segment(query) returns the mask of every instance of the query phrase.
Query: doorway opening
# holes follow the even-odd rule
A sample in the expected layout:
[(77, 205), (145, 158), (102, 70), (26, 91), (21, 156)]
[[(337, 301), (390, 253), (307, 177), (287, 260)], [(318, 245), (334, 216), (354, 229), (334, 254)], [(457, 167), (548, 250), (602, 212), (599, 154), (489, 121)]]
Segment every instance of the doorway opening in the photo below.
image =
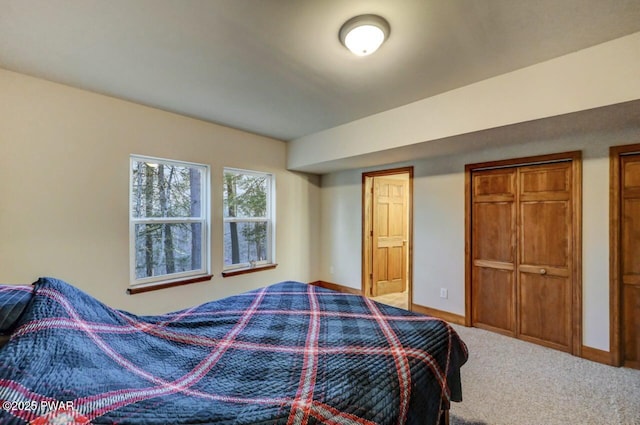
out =
[(413, 193), (413, 166), (393, 169), (363, 173), (362, 188), (363, 192), (362, 209), (363, 213), (362, 268), (362, 294), (379, 302), (408, 310), (412, 308), (412, 242), (413, 221), (412, 217)]

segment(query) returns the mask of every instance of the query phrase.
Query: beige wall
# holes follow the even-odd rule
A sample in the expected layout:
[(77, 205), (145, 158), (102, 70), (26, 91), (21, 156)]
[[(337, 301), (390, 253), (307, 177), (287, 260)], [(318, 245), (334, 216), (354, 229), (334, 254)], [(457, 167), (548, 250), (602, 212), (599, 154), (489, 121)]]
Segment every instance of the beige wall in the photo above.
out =
[[(40, 276), (54, 276), (74, 284), (112, 306), (140, 313), (166, 312), (284, 280), (312, 281), (316, 274), (312, 262), (315, 257), (319, 203), (318, 178), (285, 171), (286, 146), (283, 142), (267, 138), (11, 72), (0, 70), (0, 283), (30, 283)], [(129, 156), (133, 153), (210, 164), (212, 176), (212, 281), (131, 296), (125, 294), (129, 280), (128, 214)], [(273, 172), (276, 180), (277, 269), (222, 279), (222, 230), (221, 201), (222, 170), (225, 166)]]
[[(609, 351), (609, 167), (608, 146), (640, 142), (640, 127), (631, 127), (605, 133), (592, 132), (494, 149), (482, 150), (465, 154), (389, 165), (376, 169), (410, 165), (414, 165), (414, 293), (414, 303), (458, 314), (464, 315), (464, 164), (568, 151), (582, 150), (583, 157), (583, 345)], [(322, 203), (322, 225), (320, 279), (360, 289), (361, 285), (361, 174), (371, 169), (359, 169), (327, 174), (322, 177), (321, 199)], [(448, 288), (448, 300), (439, 297), (440, 288)]]
[(547, 61), (481, 81), (335, 127), (304, 136), (290, 142), (287, 168), (308, 171), (344, 169), (343, 164), (358, 157), (369, 158), (369, 165), (384, 163), (391, 156), (397, 156), (393, 161), (411, 160), (414, 151), (457, 153), (466, 150), (438, 141), (449, 137), (617, 104), (640, 99), (640, 32), (632, 34)]

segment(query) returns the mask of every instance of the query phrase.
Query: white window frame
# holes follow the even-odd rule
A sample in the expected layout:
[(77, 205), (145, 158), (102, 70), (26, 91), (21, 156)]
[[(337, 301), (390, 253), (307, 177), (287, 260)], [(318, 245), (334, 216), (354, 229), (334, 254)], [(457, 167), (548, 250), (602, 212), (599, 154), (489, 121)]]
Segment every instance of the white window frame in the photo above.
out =
[[(130, 277), (130, 287), (150, 286), (210, 275), (211, 267), (211, 251), (210, 230), (211, 226), (210, 201), (210, 165), (141, 155), (131, 154), (129, 164), (129, 225)], [(197, 218), (187, 217), (139, 218), (133, 216), (133, 165), (134, 161), (194, 168), (201, 170), (201, 217)], [(201, 239), (202, 243), (200, 269), (136, 279), (136, 238), (135, 225), (148, 223), (166, 224), (171, 223), (201, 223)]]
[[(267, 184), (266, 217), (226, 217), (223, 210), (222, 245), (222, 255), (223, 271), (231, 271), (239, 269), (244, 269), (269, 265), (276, 263), (275, 222), (275, 176), (273, 173), (250, 170), (228, 167), (224, 167), (223, 172), (223, 185), (224, 185), (224, 177), (227, 172), (254, 176), (258, 177), (267, 176)], [(260, 261), (256, 261), (253, 266), (249, 262), (229, 265), (225, 264), (224, 256), (225, 256), (224, 237), (226, 224), (230, 222), (263, 222), (267, 221), (267, 239), (266, 243), (267, 251), (267, 259)], [(223, 186), (223, 193), (225, 189)]]

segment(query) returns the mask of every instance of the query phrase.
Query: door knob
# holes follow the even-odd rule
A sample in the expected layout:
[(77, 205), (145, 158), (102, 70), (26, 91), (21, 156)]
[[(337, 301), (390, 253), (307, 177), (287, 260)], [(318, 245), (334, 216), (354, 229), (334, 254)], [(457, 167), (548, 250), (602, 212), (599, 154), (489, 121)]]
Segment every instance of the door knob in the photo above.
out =
[(539, 275), (546, 275), (547, 271), (546, 269), (542, 268), (539, 273), (541, 274)]

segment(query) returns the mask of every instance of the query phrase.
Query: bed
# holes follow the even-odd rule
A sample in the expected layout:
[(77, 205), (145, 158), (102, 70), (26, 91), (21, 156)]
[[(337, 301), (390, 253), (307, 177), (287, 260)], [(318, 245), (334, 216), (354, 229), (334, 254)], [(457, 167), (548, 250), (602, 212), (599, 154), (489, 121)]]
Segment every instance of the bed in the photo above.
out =
[(111, 308), (66, 282), (43, 277), (31, 286), (0, 286), (0, 330), (11, 337), (0, 350), (0, 424), (135, 424), (139, 425), (182, 424), (444, 424), (451, 401), (461, 401), (460, 368), (467, 359), (467, 349), (452, 327), (441, 320), (373, 302), (369, 299), (296, 282), (284, 282), (161, 316), (139, 316)]

